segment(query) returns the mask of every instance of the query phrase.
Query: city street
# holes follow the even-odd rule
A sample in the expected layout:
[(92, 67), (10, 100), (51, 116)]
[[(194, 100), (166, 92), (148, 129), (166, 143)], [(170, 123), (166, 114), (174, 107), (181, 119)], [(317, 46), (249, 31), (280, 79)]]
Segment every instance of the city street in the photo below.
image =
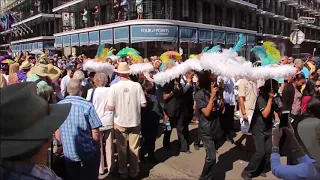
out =
[[(178, 157), (175, 153), (162, 148), (162, 136), (156, 141), (156, 156), (160, 162), (159, 164), (155, 165), (148, 163), (143, 163), (141, 171), (143, 179), (199, 179), (201, 174), (204, 162), (205, 156), (205, 152), (203, 147), (198, 151), (194, 150), (192, 143), (191, 148), (192, 154), (181, 153)], [(239, 149), (229, 142), (226, 142), (218, 151), (218, 157), (215, 174), (216, 174), (219, 180), (226, 179), (242, 179), (240, 176), (242, 171), (246, 166), (248, 164), (248, 160), (250, 160), (250, 156), (246, 155), (243, 151)], [(171, 137), (171, 142), (173, 142), (173, 149), (176, 149), (178, 144), (176, 132), (174, 130)], [(195, 137), (197, 130), (196, 125), (190, 125), (190, 137)], [(269, 172), (266, 178), (262, 177), (258, 177), (254, 179), (269, 180), (278, 179), (273, 176), (271, 172)], [(101, 176), (101, 179), (117, 179), (119, 178)], [(286, 158), (281, 158), (282, 163), (286, 163)], [(234, 139), (238, 139), (241, 135), (241, 133), (237, 133), (237, 137)]]

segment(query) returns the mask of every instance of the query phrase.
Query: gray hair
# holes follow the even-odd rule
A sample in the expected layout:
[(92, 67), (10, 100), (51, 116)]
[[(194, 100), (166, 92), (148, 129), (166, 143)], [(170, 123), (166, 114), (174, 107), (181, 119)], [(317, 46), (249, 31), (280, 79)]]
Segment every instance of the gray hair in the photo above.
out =
[(79, 81), (75, 79), (71, 79), (68, 84), (67, 89), (68, 94), (72, 96), (78, 96), (80, 91), (81, 91), (82, 86), (81, 85), (80, 81)]
[(97, 87), (105, 87), (107, 83), (108, 80), (108, 76), (106, 74), (102, 73), (98, 73), (96, 74), (95, 74), (94, 78), (94, 82)]
[(81, 82), (85, 79), (85, 76), (83, 72), (79, 70), (77, 72), (76, 70), (73, 76), (73, 79), (75, 79)]

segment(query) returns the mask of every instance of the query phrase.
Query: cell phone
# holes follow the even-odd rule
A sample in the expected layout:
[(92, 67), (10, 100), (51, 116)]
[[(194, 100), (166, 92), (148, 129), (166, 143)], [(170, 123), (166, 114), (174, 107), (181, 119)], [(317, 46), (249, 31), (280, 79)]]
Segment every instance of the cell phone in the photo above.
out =
[(280, 117), (280, 122), (279, 126), (280, 128), (283, 127), (288, 127), (288, 123), (290, 111), (282, 111), (282, 113)]

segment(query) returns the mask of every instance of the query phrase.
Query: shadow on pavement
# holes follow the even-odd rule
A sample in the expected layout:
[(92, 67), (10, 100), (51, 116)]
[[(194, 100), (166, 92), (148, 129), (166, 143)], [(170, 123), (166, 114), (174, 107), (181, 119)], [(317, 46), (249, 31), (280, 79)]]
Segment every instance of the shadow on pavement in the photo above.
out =
[(242, 150), (237, 147), (234, 147), (227, 151), (223, 154), (222, 154), (218, 157), (218, 161), (216, 165), (215, 166), (214, 171), (215, 179), (218, 180), (224, 180), (226, 177), (226, 172), (227, 172), (233, 169), (233, 163), (239, 160), (248, 161), (250, 160), (251, 156), (252, 155), (248, 155)]

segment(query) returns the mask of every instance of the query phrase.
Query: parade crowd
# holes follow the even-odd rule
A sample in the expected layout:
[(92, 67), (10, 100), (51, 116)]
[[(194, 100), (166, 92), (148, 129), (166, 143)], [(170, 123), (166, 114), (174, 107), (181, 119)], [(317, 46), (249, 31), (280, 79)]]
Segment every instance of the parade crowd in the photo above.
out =
[[(46, 52), (45, 55), (33, 57), (25, 53), (13, 58), (6, 54), (1, 63), (0, 86), (1, 99), (0, 148), (0, 179), (44, 179), (93, 180), (106, 173), (118, 175), (123, 179), (139, 179), (139, 162), (159, 163), (155, 154), (155, 140), (163, 133), (163, 146), (166, 150), (190, 154), (189, 123), (198, 124), (198, 131), (193, 144), (195, 151), (203, 147), (206, 153), (203, 170), (200, 179), (215, 179), (214, 169), (217, 161), (217, 151), (227, 140), (246, 152), (254, 154), (247, 166), (239, 176), (246, 180), (259, 176), (265, 176), (270, 170), (277, 178), (290, 180), (297, 179), (320, 179), (320, 71), (315, 58), (296, 59), (292, 57), (282, 56), (279, 64), (289, 64), (296, 67), (297, 73), (294, 77), (271, 79), (258, 81), (248, 78), (239, 79), (222, 77), (209, 71), (198, 72), (191, 70), (177, 78), (162, 85), (154, 83), (153, 75), (171, 68), (164, 65), (158, 56), (143, 59), (144, 63), (149, 63), (154, 67), (153, 71), (134, 75), (130, 74), (131, 57), (106, 58), (106, 62), (115, 67), (111, 74), (83, 70), (83, 64), (90, 60), (84, 55), (76, 56), (60, 56)], [(176, 129), (179, 142), (179, 149), (172, 148), (170, 140), (172, 129)], [(237, 129), (235, 127), (236, 122), (240, 122), (240, 130), (243, 135), (239, 139), (235, 139)], [(48, 151), (52, 146), (54, 157), (48, 164)], [(287, 156), (287, 165), (280, 164), (280, 156)], [(184, 60), (176, 60), (177, 65)]]

